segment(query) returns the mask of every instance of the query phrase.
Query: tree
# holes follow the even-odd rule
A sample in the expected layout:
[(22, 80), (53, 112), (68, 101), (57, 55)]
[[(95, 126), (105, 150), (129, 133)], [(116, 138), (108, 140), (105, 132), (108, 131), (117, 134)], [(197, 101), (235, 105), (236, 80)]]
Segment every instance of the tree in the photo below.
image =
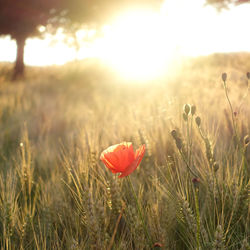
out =
[(15, 80), (18, 76), (23, 76), (24, 72), (24, 52), (25, 42), (27, 38), (39, 35), (38, 27), (42, 25), (50, 28), (47, 30), (52, 30), (51, 27), (55, 29), (60, 26), (62, 26), (66, 29), (75, 29), (82, 24), (90, 25), (91, 24), (102, 24), (123, 9), (128, 8), (143, 7), (159, 7), (162, 1), (163, 0), (0, 0), (0, 35), (10, 35), (12, 39), (16, 40), (17, 48), (17, 53), (13, 76)]
[(250, 3), (250, 0), (206, 0), (206, 4), (213, 6), (220, 11), (221, 10), (223, 9), (227, 9), (231, 6), (229, 5), (238, 5), (246, 3)]
[(25, 41), (28, 37), (37, 36), (39, 33), (37, 27), (40, 25), (45, 25), (51, 16), (51, 11), (52, 6), (56, 7), (58, 3), (54, 0), (24, 0), (20, 1), (16, 0), (0, 0), (0, 35), (9, 35), (16, 40), (17, 48), (17, 52), (16, 61), (14, 69), (14, 78), (23, 75), (24, 71), (24, 61), (23, 63)]

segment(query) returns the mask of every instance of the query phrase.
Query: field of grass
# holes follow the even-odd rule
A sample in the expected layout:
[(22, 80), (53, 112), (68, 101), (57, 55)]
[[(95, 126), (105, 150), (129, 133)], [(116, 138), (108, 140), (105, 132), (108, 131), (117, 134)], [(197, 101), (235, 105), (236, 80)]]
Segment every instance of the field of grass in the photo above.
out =
[[(27, 68), (26, 80), (13, 83), (9, 81), (11, 65), (1, 64), (0, 79), (0, 249), (189, 249), (249, 249), (249, 195), (250, 148), (247, 137), (250, 133), (250, 99), (248, 94), (250, 82), (246, 75), (250, 68), (250, 54), (220, 54), (184, 61), (176, 70), (163, 77), (144, 84), (127, 82), (96, 62), (88, 62), (84, 64), (71, 64), (59, 67), (39, 68)], [(135, 149), (145, 143), (146, 152), (141, 164), (130, 176), (120, 179), (109, 171), (100, 160), (100, 153), (109, 146), (125, 141), (132, 142)], [(185, 104), (195, 105), (197, 111), (183, 115)], [(227, 72), (227, 79), (224, 84), (221, 76), (223, 72)]]

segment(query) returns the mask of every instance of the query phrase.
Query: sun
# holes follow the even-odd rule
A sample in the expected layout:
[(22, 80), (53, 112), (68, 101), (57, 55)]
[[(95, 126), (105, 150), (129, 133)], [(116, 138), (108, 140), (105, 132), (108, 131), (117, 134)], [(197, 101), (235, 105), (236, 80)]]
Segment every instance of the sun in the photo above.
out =
[(151, 11), (146, 11), (138, 10), (125, 13), (115, 20), (113, 24), (106, 29), (104, 38), (100, 42), (101, 46), (100, 51), (100, 56), (106, 63), (110, 65), (124, 77), (135, 80), (147, 80), (152, 79), (162, 74), (166, 70), (167, 66), (171, 59), (171, 46), (169, 46), (169, 40), (166, 34), (163, 17), (158, 13)]

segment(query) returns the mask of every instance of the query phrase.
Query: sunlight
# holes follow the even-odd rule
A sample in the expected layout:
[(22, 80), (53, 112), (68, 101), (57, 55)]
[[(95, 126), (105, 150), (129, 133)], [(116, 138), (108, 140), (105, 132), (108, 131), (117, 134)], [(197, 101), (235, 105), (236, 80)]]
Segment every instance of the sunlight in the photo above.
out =
[[(40, 39), (36, 38), (31, 39), (27, 39), (26, 43), (25, 54), (25, 63), (36, 66), (44, 66), (48, 65), (48, 61), (50, 61), (50, 65), (61, 65), (67, 62), (75, 59), (75, 53), (76, 55), (75, 49), (71, 46), (69, 46), (65, 43), (66, 37), (62, 29), (58, 29), (55, 35), (46, 34), (42, 44)], [(42, 25), (39, 29), (43, 29)]]
[(165, 31), (163, 18), (156, 12), (139, 10), (137, 11), (129, 12), (122, 15), (115, 21), (113, 25), (106, 29), (106, 33), (104, 38), (99, 40), (100, 58), (117, 70), (122, 76), (130, 79), (141, 80), (146, 80), (157, 77), (165, 71), (168, 63), (170, 62), (173, 52), (170, 45)]
[[(222, 52), (231, 52), (250, 51), (250, 36), (248, 31), (250, 4), (246, 4), (218, 13), (211, 7), (204, 8), (204, 0), (198, 0), (188, 1), (182, 0), (177, 0), (173, 1), (165, 1), (160, 11), (156, 12), (140, 9), (128, 12), (122, 13), (111, 23), (103, 28), (102, 37), (96, 37), (96, 30), (83, 29), (76, 32), (75, 36), (78, 43), (78, 48), (74, 47), (74, 39), (64, 34), (62, 29), (58, 29), (55, 35), (46, 33), (44, 25), (37, 28), (43, 35), (44, 39), (34, 38), (29, 38), (26, 42), (24, 60), (27, 65), (46, 66), (44, 65), (62, 64), (77, 59), (81, 60), (85, 58), (99, 58), (105, 63), (111, 67), (123, 77), (133, 80), (148, 80), (153, 79), (176, 68), (173, 62), (181, 62), (181, 57), (186, 56), (194, 56), (207, 55), (211, 53)], [(1, 55), (0, 56), (0, 61), (15, 61), (16, 46), (14, 41), (10, 41), (10, 37), (0, 38)]]
[(250, 37), (247, 26), (250, 20), (249, 12), (250, 10), (250, 4), (241, 5), (228, 10), (224, 10), (219, 13), (211, 6), (204, 7), (205, 0), (184, 1), (186, 0), (177, 0), (175, 1), (166, 1), (162, 8), (162, 12), (166, 13), (166, 19), (170, 25), (166, 28), (171, 35), (171, 39), (174, 39), (174, 43), (179, 49), (180, 54), (187, 56), (197, 56), (206, 55), (217, 52), (221, 53), (245, 51), (250, 51)]

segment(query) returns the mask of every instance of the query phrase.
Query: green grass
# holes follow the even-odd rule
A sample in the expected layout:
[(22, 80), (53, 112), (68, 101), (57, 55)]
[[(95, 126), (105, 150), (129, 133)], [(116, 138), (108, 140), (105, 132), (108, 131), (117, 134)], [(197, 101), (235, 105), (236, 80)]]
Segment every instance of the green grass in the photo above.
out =
[[(26, 80), (13, 83), (9, 81), (11, 65), (3, 64), (0, 82), (0, 249), (149, 249), (153, 247), (145, 233), (145, 227), (153, 244), (160, 243), (164, 249), (249, 249), (249, 233), (248, 229), (249, 213), (248, 199), (249, 181), (250, 147), (244, 143), (244, 137), (250, 134), (250, 97), (243, 98), (248, 91), (246, 72), (250, 70), (250, 54), (220, 54), (186, 61), (174, 72), (156, 80), (142, 84), (127, 82), (96, 62), (89, 62), (82, 65), (71, 64), (60, 67), (40, 68), (27, 68)], [(132, 141), (135, 148), (142, 144), (146, 144), (146, 153), (141, 164), (130, 176), (141, 209), (145, 224), (143, 225), (128, 178), (119, 179), (110, 172), (99, 159), (101, 152), (109, 146), (124, 141)], [(222, 72), (228, 72), (226, 86), (233, 111), (237, 112), (236, 116), (231, 112), (221, 77)], [(189, 113), (183, 118), (183, 108), (185, 104), (196, 105), (196, 111), (193, 115)], [(197, 115), (201, 120), (200, 126), (196, 125)]]

